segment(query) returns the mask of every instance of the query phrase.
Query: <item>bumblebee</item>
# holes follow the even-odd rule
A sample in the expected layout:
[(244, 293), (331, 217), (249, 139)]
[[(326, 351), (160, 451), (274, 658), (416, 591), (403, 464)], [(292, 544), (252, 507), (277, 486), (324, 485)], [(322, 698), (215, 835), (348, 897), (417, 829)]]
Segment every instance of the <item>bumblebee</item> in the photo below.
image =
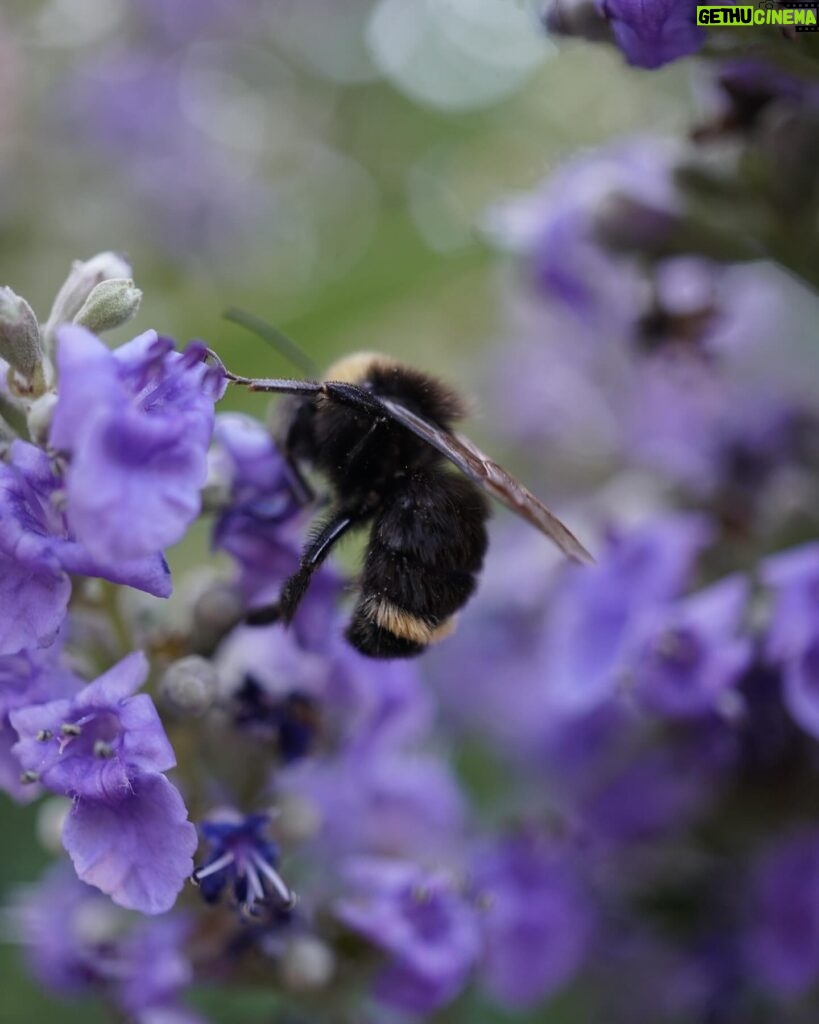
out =
[(527, 489), (453, 428), (467, 412), (459, 394), (438, 379), (389, 357), (367, 352), (347, 356), (330, 367), (322, 381), (246, 378), (224, 371), (229, 380), (250, 390), (286, 394), (278, 443), (296, 478), (308, 493), (300, 467), (309, 465), (328, 481), (331, 493), (330, 511), (314, 530), (296, 571), (285, 583), (277, 603), (249, 612), (248, 624), (290, 623), (316, 571), (342, 536), (354, 530), (370, 528), (355, 605), (345, 636), (358, 651), (373, 658), (413, 657), (453, 631), (456, 614), (473, 594), (487, 547), (488, 494), (495, 497), (552, 540), (572, 560), (590, 563), (591, 557), (574, 535)]

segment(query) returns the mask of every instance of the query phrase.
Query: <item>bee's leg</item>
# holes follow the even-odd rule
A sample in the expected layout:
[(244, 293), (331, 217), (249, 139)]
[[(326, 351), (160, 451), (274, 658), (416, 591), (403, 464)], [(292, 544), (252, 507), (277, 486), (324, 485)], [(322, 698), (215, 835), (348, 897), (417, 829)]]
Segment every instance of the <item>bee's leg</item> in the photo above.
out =
[(284, 461), (285, 469), (290, 487), (300, 502), (305, 505), (312, 503), (316, 497), (314, 489), (309, 482), (304, 476), (297, 462), (291, 456), (285, 456)]
[(284, 583), (278, 602), (250, 611), (244, 620), (250, 625), (266, 625), (276, 622), (290, 623), (307, 590), (313, 574), (319, 567), (327, 556), (335, 543), (348, 531), (361, 523), (363, 517), (346, 511), (339, 511), (334, 514), (315, 534), (302, 554), (298, 570)]

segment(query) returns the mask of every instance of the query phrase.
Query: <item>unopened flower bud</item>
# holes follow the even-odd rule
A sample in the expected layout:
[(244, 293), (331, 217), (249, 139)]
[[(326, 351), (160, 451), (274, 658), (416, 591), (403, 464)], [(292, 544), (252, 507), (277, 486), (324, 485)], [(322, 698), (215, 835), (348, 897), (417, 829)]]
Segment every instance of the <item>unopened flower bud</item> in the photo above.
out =
[(39, 327), (35, 314), (26, 300), (15, 294), (9, 287), (0, 287), (0, 355), (23, 380), (28, 386), (28, 390), (38, 390), (42, 388), (44, 380), (43, 361), (43, 352)]
[(541, 19), (546, 29), (551, 33), (570, 37), (581, 38), (592, 42), (611, 41), (612, 34), (609, 24), (602, 14), (598, 3), (593, 0), (551, 0), (542, 13)]
[(75, 261), (68, 277), (62, 286), (54, 302), (44, 333), (47, 344), (52, 344), (57, 327), (61, 324), (74, 321), (94, 289), (101, 283), (113, 279), (131, 278), (132, 270), (130, 264), (119, 254), (112, 252), (102, 252), (86, 261)]
[(214, 633), (222, 633), (233, 627), (241, 619), (244, 609), (244, 604), (240, 595), (233, 584), (223, 580), (219, 580), (202, 592), (195, 602), (194, 609), (194, 626)]
[(594, 216), (594, 224), (598, 238), (607, 247), (617, 251), (637, 251), (648, 254), (663, 254), (679, 222), (678, 216), (672, 211), (644, 204), (640, 200), (621, 192), (613, 192), (602, 199)]
[(197, 655), (191, 655), (178, 660), (169, 666), (162, 679), (160, 688), (163, 697), (175, 710), (186, 715), (199, 716), (205, 713), (211, 705), (216, 695), (217, 677), (215, 670), (209, 661)]
[(302, 992), (313, 991), (323, 988), (331, 981), (335, 971), (335, 957), (329, 946), (316, 937), (305, 935), (296, 938), (289, 942), (279, 962), (279, 975), (284, 986), (292, 992)]
[(39, 808), (36, 821), (36, 829), (38, 838), (42, 846), (50, 853), (57, 854), (62, 851), (62, 833), (65, 822), (71, 809), (71, 801), (61, 797), (52, 797), (43, 802)]
[(58, 399), (56, 392), (48, 391), (32, 402), (27, 413), (27, 426), (32, 441), (39, 446), (45, 446), (49, 433), (51, 424)]
[(283, 794), (278, 807), (279, 813), (277, 819), (277, 834), (286, 843), (296, 844), (310, 841), (316, 837), (322, 827), (322, 818), (320, 810), (316, 803), (305, 797), (293, 794)]
[(124, 325), (136, 315), (142, 300), (142, 293), (130, 278), (116, 278), (101, 282), (92, 291), (74, 319), (74, 323), (87, 328), (96, 334)]

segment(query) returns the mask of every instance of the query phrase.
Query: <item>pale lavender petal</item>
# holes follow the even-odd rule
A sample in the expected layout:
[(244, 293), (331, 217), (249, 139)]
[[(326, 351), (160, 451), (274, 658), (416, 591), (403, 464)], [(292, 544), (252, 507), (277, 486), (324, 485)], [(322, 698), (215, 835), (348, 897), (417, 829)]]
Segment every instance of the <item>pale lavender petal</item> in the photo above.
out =
[(146, 656), (138, 650), (129, 654), (110, 669), (84, 688), (78, 696), (76, 702), (78, 707), (103, 707), (109, 705), (114, 705), (135, 693), (142, 685), (148, 676), (149, 666)]
[(196, 444), (179, 425), (184, 419), (152, 418), (134, 411), (105, 407), (94, 418), (92, 430), (74, 455), (68, 479), (68, 520), (77, 537), (93, 556), (108, 562), (118, 558), (135, 559), (155, 552), (178, 541), (200, 510), (199, 488), (205, 483), (206, 457), (203, 446)]
[(113, 403), (120, 406), (125, 399), (125, 393), (118, 376), (116, 363), (112, 353), (103, 342), (86, 329), (75, 325), (64, 325), (57, 333), (57, 366), (59, 374), (59, 397), (50, 432), (50, 444), (59, 451), (72, 451), (86, 433), (90, 415), (103, 404)]
[(187, 811), (179, 793), (163, 775), (140, 775), (134, 782), (131, 794), (118, 802), (111, 803), (89, 800), (79, 800), (72, 809), (63, 832), (63, 843), (73, 862), (79, 878), (108, 894), (117, 905), (149, 914), (158, 914), (169, 910), (193, 870), (193, 857), (197, 844), (196, 830), (188, 820)]
[(71, 585), (68, 576), (58, 568), (47, 565), (33, 566), (18, 562), (0, 554), (0, 607), (4, 610), (0, 618), (0, 655), (13, 654), (23, 650), (48, 646), (54, 641), (64, 620), (71, 591)]

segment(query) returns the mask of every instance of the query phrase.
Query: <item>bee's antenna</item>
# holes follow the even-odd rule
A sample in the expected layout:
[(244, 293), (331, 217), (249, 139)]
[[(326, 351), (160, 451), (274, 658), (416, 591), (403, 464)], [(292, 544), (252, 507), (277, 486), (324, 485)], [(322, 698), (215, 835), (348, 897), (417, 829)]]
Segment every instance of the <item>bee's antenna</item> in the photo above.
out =
[(317, 380), (320, 375), (320, 370), (308, 355), (290, 338), (278, 328), (251, 313), (231, 306), (223, 314), (224, 319), (240, 325), (264, 340), (312, 379)]

